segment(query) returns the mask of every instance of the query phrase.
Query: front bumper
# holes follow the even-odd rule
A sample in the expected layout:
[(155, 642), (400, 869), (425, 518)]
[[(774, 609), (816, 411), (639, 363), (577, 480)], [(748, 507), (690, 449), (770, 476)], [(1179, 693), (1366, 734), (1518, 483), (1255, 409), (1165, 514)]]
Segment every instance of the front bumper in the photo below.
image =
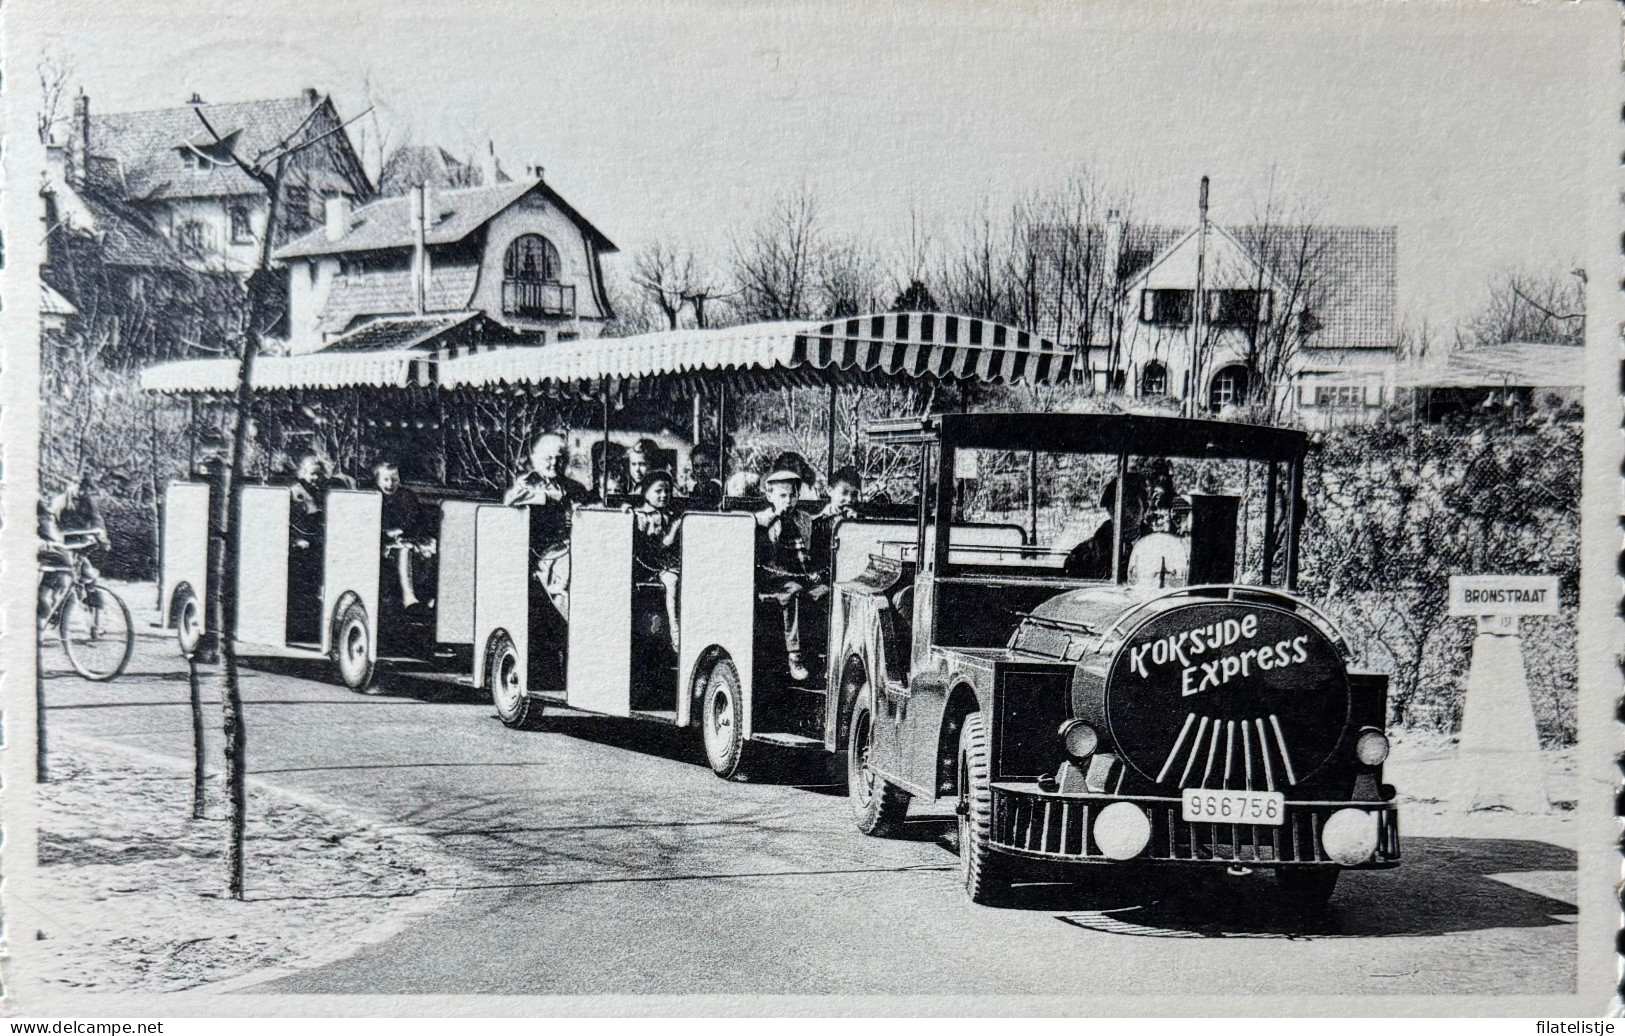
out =
[(1129, 802), (1143, 810), (1150, 823), (1150, 839), (1143, 850), (1125, 863), (1148, 861), (1227, 865), (1301, 865), (1340, 866), (1326, 852), (1320, 837), (1327, 818), (1341, 809), (1357, 809), (1377, 816), (1377, 847), (1372, 859), (1349, 869), (1382, 869), (1397, 866), (1400, 859), (1398, 809), (1392, 802), (1286, 801), (1286, 821), (1279, 826), (1188, 822), (1181, 818), (1181, 800), (1175, 797), (1061, 793), (1045, 791), (1037, 783), (995, 781), (992, 786), (993, 810), (991, 847), (1010, 855), (1061, 862), (1113, 863), (1094, 841), (1092, 823), (1102, 808), (1116, 802)]

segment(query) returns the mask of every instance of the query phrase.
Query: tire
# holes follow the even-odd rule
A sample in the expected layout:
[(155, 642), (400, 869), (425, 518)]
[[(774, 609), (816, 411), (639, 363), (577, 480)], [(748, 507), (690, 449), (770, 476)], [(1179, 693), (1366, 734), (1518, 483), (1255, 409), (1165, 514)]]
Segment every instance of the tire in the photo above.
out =
[(701, 687), (699, 721), (708, 762), (717, 776), (729, 780), (745, 780), (748, 745), (743, 733), (743, 705), (740, 676), (731, 658), (721, 657), (712, 664)]
[(503, 630), (498, 630), (491, 636), (486, 657), (486, 684), (499, 719), (509, 728), (523, 730), (537, 730), (543, 725), (544, 703), (526, 694), (523, 663), (509, 634)]
[(330, 654), (338, 676), (343, 685), (355, 691), (364, 692), (370, 689), (375, 671), (375, 663), (372, 657), (371, 633), (366, 609), (360, 600), (352, 598), (341, 606), (333, 625)]
[(1328, 866), (1310, 867), (1280, 867), (1275, 870), (1275, 879), (1283, 899), (1289, 906), (1299, 909), (1321, 910), (1327, 905), (1335, 890), (1341, 868)]
[(868, 764), (872, 745), (873, 716), (868, 703), (860, 701), (853, 715), (847, 753), (847, 780), (849, 797), (859, 832), (876, 837), (895, 837), (900, 833), (912, 796), (876, 773)]
[(92, 586), (81, 594), (71, 590), (63, 606), (59, 622), (59, 638), (72, 667), (80, 676), (93, 681), (108, 681), (122, 673), (128, 662), (133, 648), (133, 626), (127, 606), (114, 592), (104, 587)]
[(1008, 895), (1010, 861), (991, 847), (992, 799), (990, 784), (990, 757), (988, 739), (981, 714), (973, 713), (965, 718), (960, 735), (957, 758), (959, 870), (967, 894), (973, 902), (984, 905), (997, 904)]
[(184, 587), (178, 592), (172, 612), (178, 645), (183, 657), (192, 657), (199, 649), (205, 633), (201, 602), (190, 587)]

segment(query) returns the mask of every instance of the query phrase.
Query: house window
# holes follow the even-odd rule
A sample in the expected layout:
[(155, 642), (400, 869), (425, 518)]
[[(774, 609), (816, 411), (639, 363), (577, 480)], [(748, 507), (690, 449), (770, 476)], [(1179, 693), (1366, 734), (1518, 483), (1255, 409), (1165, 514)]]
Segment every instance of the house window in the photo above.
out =
[(248, 244), (253, 242), (254, 236), (248, 207), (243, 204), (232, 204), (229, 209), (230, 231), (231, 239), (234, 244)]
[(196, 257), (204, 254), (207, 249), (207, 227), (201, 221), (191, 220), (179, 224), (175, 231), (175, 243), (178, 250), (187, 255)]
[(1220, 289), (1209, 293), (1209, 316), (1215, 327), (1251, 328), (1270, 319), (1271, 292), (1249, 289)]
[(507, 249), (504, 262), (504, 275), (506, 279), (518, 281), (553, 283), (558, 282), (560, 262), (558, 250), (548, 239), (536, 234), (525, 234), (514, 240)]
[(1164, 364), (1159, 361), (1154, 360), (1147, 363), (1143, 369), (1141, 383), (1141, 396), (1161, 396), (1167, 394), (1167, 370)]
[(559, 284), (560, 260), (557, 248), (546, 238), (536, 234), (525, 234), (515, 239), (505, 252), (502, 292), (503, 311), (505, 315), (524, 318), (573, 317), (576, 312), (575, 285)]
[(300, 234), (309, 230), (311, 224), (310, 207), (310, 197), (308, 187), (301, 185), (291, 185), (285, 188), (281, 218), (282, 225), (290, 234)]
[(1366, 406), (1367, 394), (1365, 386), (1360, 384), (1322, 385), (1315, 387), (1315, 405), (1321, 407), (1346, 409)]
[(1231, 365), (1220, 369), (1214, 376), (1210, 384), (1209, 407), (1212, 411), (1217, 412), (1231, 406), (1239, 406), (1245, 403), (1249, 386), (1249, 373), (1246, 367), (1239, 365)]
[(1141, 322), (1167, 326), (1184, 326), (1191, 323), (1193, 312), (1193, 291), (1188, 289), (1147, 289), (1142, 292), (1141, 307)]

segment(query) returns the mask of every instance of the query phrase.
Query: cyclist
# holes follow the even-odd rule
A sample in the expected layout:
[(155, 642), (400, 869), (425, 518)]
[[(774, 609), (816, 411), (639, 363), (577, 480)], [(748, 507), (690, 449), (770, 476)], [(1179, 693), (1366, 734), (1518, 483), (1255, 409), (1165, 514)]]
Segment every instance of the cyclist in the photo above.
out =
[[(71, 576), (75, 552), (95, 548), (104, 549), (110, 546), (105, 524), (93, 499), (94, 482), (90, 474), (82, 472), (68, 481), (61, 492), (47, 499), (42, 498), (37, 511), (38, 533), (41, 543), (38, 554), (41, 576), (38, 601), (40, 618), (47, 616), (57, 595), (65, 589)], [(93, 579), (99, 574), (86, 560), (87, 574)]]

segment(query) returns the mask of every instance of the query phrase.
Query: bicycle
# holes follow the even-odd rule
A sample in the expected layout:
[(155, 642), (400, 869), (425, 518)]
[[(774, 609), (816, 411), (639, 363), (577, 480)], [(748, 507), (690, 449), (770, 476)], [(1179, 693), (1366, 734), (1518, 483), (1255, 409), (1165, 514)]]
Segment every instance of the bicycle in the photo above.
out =
[(41, 581), (65, 577), (65, 585), (56, 590), (41, 624), (41, 635), (55, 627), (61, 644), (74, 670), (84, 678), (94, 681), (109, 681), (122, 673), (132, 654), (134, 642), (133, 624), (127, 606), (112, 590), (100, 584), (96, 571), (83, 554), (99, 540), (94, 534), (70, 534), (51, 554), (66, 557), (63, 561), (41, 559)]

